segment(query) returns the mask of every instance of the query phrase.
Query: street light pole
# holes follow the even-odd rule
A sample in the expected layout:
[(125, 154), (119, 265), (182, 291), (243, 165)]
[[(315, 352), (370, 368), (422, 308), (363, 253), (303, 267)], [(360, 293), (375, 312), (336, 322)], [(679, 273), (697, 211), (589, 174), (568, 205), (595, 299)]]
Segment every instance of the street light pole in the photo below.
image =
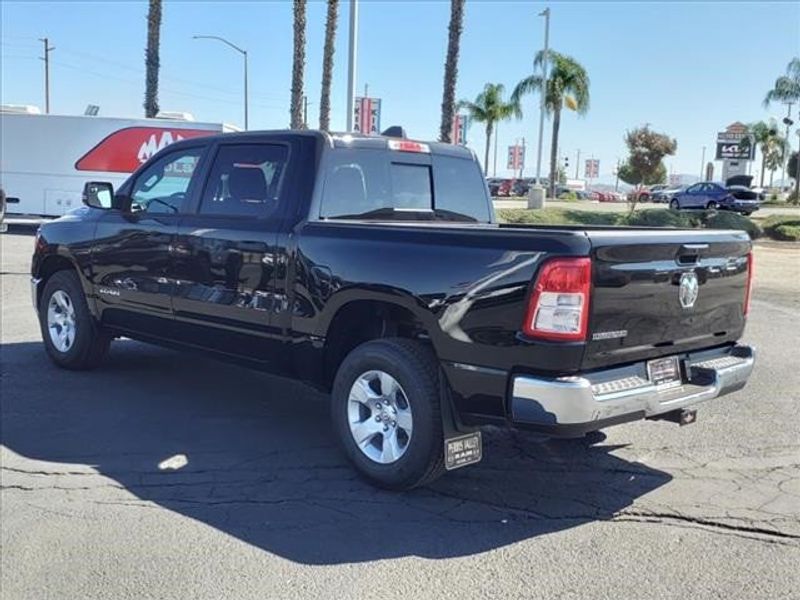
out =
[(358, 18), (358, 0), (350, 0), (349, 25), (348, 67), (347, 95), (347, 103), (346, 128), (347, 132), (353, 132), (354, 107), (356, 79), (357, 38)]
[(248, 131), (248, 115), (249, 111), (248, 106), (248, 55), (247, 51), (237, 46), (226, 39), (219, 36), (209, 35), (194, 35), (192, 39), (210, 39), (220, 41), (241, 54), (243, 56), (244, 64), (244, 129)]

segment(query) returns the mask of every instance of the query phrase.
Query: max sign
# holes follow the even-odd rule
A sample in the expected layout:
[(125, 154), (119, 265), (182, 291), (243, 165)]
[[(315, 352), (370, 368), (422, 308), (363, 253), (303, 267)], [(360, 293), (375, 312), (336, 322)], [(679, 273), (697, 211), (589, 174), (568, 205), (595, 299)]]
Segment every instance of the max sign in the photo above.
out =
[(190, 129), (172, 129), (149, 127), (131, 127), (114, 132), (109, 135), (76, 162), (75, 166), (76, 170), (110, 172), (131, 173), (157, 152), (172, 143), (185, 139), (212, 135), (219, 132), (210, 130)]

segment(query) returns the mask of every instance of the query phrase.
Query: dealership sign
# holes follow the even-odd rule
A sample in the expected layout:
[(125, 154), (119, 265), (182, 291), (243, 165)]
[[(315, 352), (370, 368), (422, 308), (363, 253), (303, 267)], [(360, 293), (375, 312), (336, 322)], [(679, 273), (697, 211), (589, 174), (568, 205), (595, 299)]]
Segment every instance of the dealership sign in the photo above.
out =
[(716, 143), (716, 160), (753, 160), (755, 157), (755, 144), (753, 136), (749, 132), (747, 126), (741, 123), (737, 122), (732, 124), (724, 131), (718, 133)]

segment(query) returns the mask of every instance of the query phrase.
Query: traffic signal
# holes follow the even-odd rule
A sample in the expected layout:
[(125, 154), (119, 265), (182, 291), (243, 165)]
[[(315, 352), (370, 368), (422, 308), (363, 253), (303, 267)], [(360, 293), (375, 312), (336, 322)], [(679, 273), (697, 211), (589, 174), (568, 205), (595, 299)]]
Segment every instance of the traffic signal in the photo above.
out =
[(564, 168), (568, 168), (569, 166), (569, 158), (568, 156), (564, 156)]

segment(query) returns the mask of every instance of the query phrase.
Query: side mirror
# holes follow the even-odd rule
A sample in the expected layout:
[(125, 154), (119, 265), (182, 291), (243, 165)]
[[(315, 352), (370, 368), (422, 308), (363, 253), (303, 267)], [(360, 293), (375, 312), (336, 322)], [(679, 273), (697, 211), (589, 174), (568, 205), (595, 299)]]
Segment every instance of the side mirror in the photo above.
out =
[(87, 182), (84, 186), (82, 200), (85, 205), (93, 208), (106, 209), (111, 209), (113, 204), (114, 194), (113, 185), (108, 182)]

